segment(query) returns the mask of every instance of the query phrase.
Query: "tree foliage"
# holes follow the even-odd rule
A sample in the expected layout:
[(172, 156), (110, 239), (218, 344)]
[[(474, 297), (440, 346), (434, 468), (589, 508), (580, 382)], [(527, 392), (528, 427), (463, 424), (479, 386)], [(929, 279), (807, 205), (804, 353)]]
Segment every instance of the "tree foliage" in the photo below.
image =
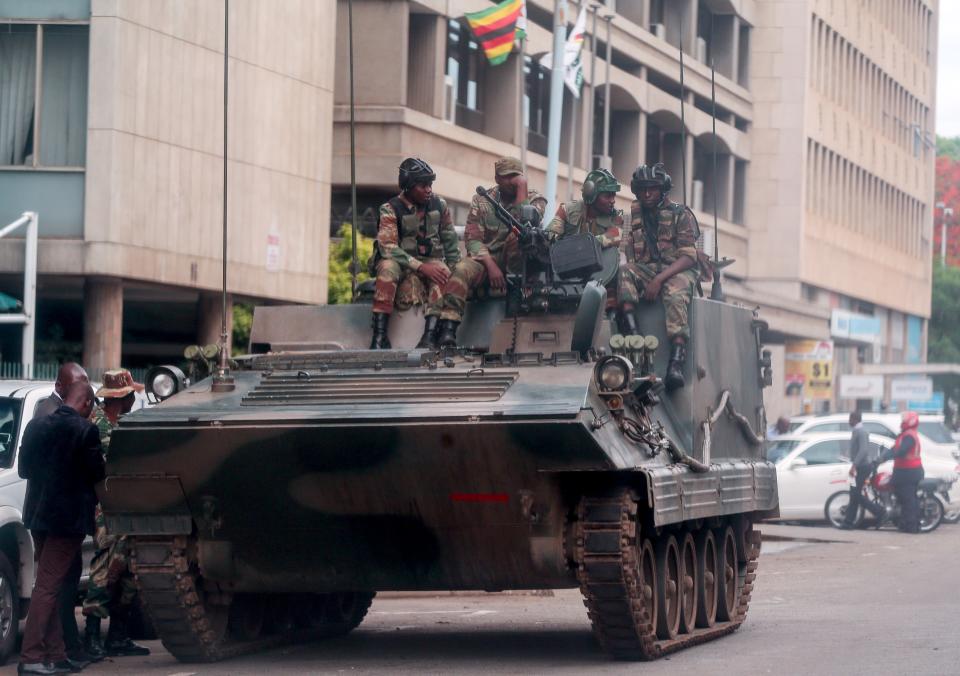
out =
[(243, 354), (247, 352), (252, 327), (253, 313), (253, 305), (245, 303), (236, 303), (233, 305), (232, 352), (236, 354)]
[[(328, 282), (328, 304), (334, 304), (350, 303), (352, 295), (350, 265), (352, 257), (352, 235), (350, 223), (342, 223), (338, 234), (340, 238), (332, 247), (329, 255)], [(366, 264), (373, 252), (374, 240), (363, 236), (358, 233), (357, 248), (357, 256), (360, 268), (358, 272), (358, 283), (370, 278)]]
[(937, 153), (938, 157), (947, 157), (955, 161), (960, 161), (960, 137), (943, 137), (937, 136)]
[(938, 261), (934, 263), (932, 297), (932, 307), (929, 325), (928, 361), (939, 363), (960, 363), (960, 268), (941, 265)]
[(936, 208), (934, 213), (933, 254), (938, 261), (941, 253), (941, 240), (946, 229), (947, 242), (946, 251), (946, 261), (948, 265), (960, 266), (960, 159), (953, 159), (946, 155), (938, 157), (936, 161), (936, 203), (943, 203), (944, 208)]

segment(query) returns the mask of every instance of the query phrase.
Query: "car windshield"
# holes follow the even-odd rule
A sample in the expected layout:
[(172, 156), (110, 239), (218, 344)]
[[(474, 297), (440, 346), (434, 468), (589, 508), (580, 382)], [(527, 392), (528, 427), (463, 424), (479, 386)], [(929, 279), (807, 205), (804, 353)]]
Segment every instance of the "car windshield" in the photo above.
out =
[(921, 421), (918, 427), (918, 431), (933, 442), (938, 443), (943, 443), (952, 444), (954, 441), (950, 433), (944, 424), (938, 421), (929, 421), (925, 422)]
[(776, 440), (768, 443), (767, 448), (767, 460), (773, 463), (777, 463), (788, 455), (794, 449), (799, 445), (800, 441), (794, 440)]
[(789, 430), (787, 430), (791, 432), (793, 431), (800, 427), (806, 421), (791, 421), (789, 424)]
[(20, 399), (8, 397), (0, 397), (0, 467), (7, 468), (11, 466), (14, 457), (17, 439), (22, 403)]

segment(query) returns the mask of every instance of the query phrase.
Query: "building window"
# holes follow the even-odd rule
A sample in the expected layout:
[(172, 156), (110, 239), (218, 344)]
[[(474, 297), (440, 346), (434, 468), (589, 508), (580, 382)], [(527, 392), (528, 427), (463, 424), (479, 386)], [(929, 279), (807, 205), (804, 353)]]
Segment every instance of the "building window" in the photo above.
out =
[(453, 89), (455, 104), (455, 123), (473, 130), (482, 132), (484, 127), (482, 78), (486, 67), (484, 62), (485, 58), (482, 50), (471, 34), (468, 26), (455, 20), (450, 20), (448, 24), (446, 74), (447, 82)]
[(525, 55), (524, 60), (525, 94), (524, 99), (524, 123), (528, 133), (528, 146), (531, 151), (545, 155), (547, 154), (547, 143), (550, 109), (550, 71), (542, 66), (539, 61)]
[(0, 24), (0, 147), (0, 166), (29, 167), (82, 167), (85, 163), (89, 35), (89, 26), (46, 24)]

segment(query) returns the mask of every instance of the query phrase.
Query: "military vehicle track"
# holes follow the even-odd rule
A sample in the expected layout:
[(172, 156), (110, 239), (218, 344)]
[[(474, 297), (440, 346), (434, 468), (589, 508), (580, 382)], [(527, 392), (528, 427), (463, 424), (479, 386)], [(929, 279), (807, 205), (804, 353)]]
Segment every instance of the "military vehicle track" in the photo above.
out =
[(179, 536), (165, 539), (135, 539), (131, 548), (131, 569), (138, 581), (145, 607), (165, 648), (182, 662), (211, 662), (292, 643), (297, 643), (345, 634), (361, 623), (374, 597), (374, 593), (349, 593), (324, 595), (304, 594), (273, 595), (272, 618), (267, 607), (250, 604), (246, 608), (255, 607), (254, 612), (249, 612), (236, 601), (245, 597), (205, 588), (196, 566), (188, 554), (189, 538)]
[(602, 497), (584, 497), (579, 504), (573, 530), (573, 550), (581, 591), (596, 635), (603, 648), (614, 658), (626, 660), (648, 660), (728, 634), (737, 629), (746, 617), (758, 563), (761, 536), (744, 517), (717, 518), (694, 529), (691, 521), (645, 535), (638, 514), (637, 493), (625, 488)]

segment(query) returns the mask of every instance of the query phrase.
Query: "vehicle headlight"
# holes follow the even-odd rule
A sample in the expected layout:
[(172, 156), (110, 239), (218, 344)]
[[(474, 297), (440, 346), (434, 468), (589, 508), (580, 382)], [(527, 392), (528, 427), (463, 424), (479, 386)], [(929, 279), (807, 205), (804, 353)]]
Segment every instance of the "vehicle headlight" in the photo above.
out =
[(185, 388), (187, 384), (186, 378), (183, 372), (175, 366), (169, 365), (165, 365), (152, 368), (147, 376), (145, 385), (148, 392), (153, 394), (156, 398), (162, 401), (172, 396)]
[(600, 360), (595, 369), (595, 378), (599, 389), (603, 392), (626, 390), (629, 385), (632, 373), (632, 364), (626, 359), (618, 355), (611, 355)]

